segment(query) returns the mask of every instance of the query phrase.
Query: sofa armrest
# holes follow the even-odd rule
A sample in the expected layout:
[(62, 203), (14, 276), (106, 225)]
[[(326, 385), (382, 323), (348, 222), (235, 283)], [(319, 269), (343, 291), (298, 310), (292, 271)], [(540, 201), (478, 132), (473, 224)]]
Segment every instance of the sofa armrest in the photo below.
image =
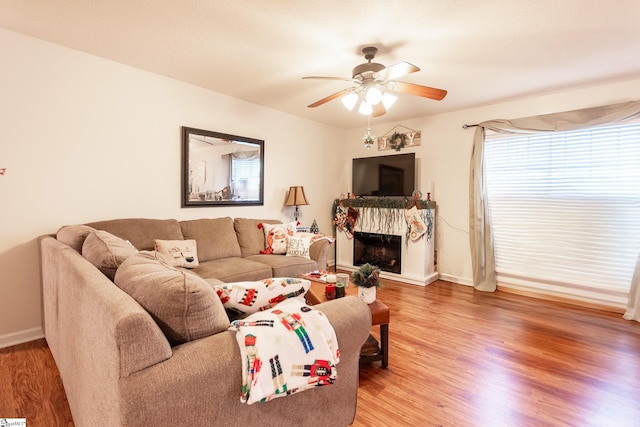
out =
[(119, 425), (119, 379), (135, 372), (171, 358), (172, 350), (167, 340), (157, 325), (146, 311), (75, 250), (49, 236), (42, 236), (40, 240), (45, 336), (59, 370), (76, 425), (96, 425), (98, 415), (105, 425)]
[(312, 307), (323, 312), (327, 317), (335, 331), (341, 355), (341, 365), (344, 359), (359, 362), (360, 350), (369, 336), (372, 326), (371, 317), (371, 313), (367, 305), (360, 298), (353, 296), (348, 296), (315, 305)]
[(318, 265), (318, 269), (321, 271), (327, 271), (328, 260), (332, 245), (327, 239), (323, 239), (315, 242), (309, 247), (309, 254), (310, 258), (316, 261)]

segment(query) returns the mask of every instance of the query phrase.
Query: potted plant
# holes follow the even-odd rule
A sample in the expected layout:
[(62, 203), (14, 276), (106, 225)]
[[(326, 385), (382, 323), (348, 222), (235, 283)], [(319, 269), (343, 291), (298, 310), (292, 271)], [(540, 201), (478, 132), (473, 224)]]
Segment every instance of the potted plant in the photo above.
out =
[(380, 267), (367, 263), (365, 263), (357, 270), (353, 272), (351, 277), (353, 282), (358, 288), (358, 295), (362, 300), (368, 304), (373, 303), (376, 299), (376, 288), (380, 286), (379, 275), (380, 271)]

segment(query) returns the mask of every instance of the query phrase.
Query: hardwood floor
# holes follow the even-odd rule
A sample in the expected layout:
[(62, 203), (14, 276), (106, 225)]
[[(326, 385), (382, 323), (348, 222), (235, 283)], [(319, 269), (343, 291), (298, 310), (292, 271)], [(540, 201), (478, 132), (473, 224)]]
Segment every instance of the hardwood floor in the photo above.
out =
[(389, 368), (385, 370), (376, 365), (362, 367), (357, 418), (353, 426), (640, 426), (640, 323), (623, 320), (620, 314), (588, 309), (501, 292), (483, 293), (469, 287), (438, 281), (425, 288), (386, 281), (377, 297), (391, 308)]
[[(588, 309), (501, 292), (482, 293), (465, 286), (438, 281), (425, 288), (384, 280), (377, 297), (391, 308), (389, 369), (382, 369), (379, 362), (361, 367), (358, 412), (354, 426), (634, 426), (640, 425), (640, 323), (623, 320), (620, 314)], [(29, 426), (73, 426), (57, 369), (43, 339), (34, 342), (0, 350), (0, 417), (26, 417)]]
[(57, 367), (44, 339), (41, 339), (0, 350), (0, 418), (26, 418), (28, 427), (47, 427), (70, 426), (74, 425)]

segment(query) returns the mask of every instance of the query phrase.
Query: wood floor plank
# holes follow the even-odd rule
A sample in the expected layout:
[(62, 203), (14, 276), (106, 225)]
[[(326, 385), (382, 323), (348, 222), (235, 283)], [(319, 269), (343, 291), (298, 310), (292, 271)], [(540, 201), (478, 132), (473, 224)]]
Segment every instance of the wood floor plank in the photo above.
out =
[[(503, 292), (483, 293), (468, 287), (441, 281), (422, 287), (384, 280), (377, 297), (391, 309), (389, 369), (382, 369), (379, 362), (361, 366), (358, 410), (354, 426), (519, 426), (600, 426), (631, 427), (640, 425), (640, 322), (624, 321), (619, 313), (612, 313)], [(30, 426), (74, 426), (57, 369), (44, 339), (32, 342), (0, 350), (0, 417), (26, 417)]]
[(391, 308), (389, 369), (384, 370), (375, 364), (361, 368), (358, 414), (354, 426), (486, 426), (640, 426), (640, 323), (623, 320), (620, 314), (582, 308), (566, 304), (541, 300), (500, 292), (482, 293), (472, 288), (439, 281), (425, 288), (385, 281), (377, 297)]
[(72, 418), (62, 383), (56, 366), (45, 340), (43, 339), (0, 350), (0, 377), (9, 381), (0, 381), (5, 384), (0, 386), (0, 417), (13, 418), (27, 418), (27, 425), (34, 426), (56, 427), (61, 426), (73, 426)]

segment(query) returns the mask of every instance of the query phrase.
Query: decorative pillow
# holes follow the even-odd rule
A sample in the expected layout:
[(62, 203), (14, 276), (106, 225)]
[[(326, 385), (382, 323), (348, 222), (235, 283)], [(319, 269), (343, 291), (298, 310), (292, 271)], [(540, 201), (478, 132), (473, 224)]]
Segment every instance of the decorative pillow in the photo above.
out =
[(173, 262), (173, 266), (178, 267), (193, 268), (199, 266), (196, 241), (192, 239), (188, 240), (165, 240), (155, 239), (155, 250), (161, 253)]
[(115, 273), (121, 264), (128, 258), (137, 253), (136, 248), (129, 242), (103, 230), (95, 230), (87, 235), (82, 247), (82, 255), (111, 280), (114, 280)]
[(258, 311), (266, 310), (289, 298), (294, 298), (298, 297), (304, 301), (304, 297), (310, 286), (310, 280), (294, 278), (271, 278), (258, 281), (228, 283), (219, 285), (213, 285), (215, 290), (227, 311), (234, 317), (242, 317)]
[(82, 251), (82, 247), (87, 236), (92, 232), (96, 231), (95, 228), (84, 225), (68, 225), (60, 228), (56, 234), (56, 239), (74, 249), (81, 254)]
[(292, 236), (287, 238), (287, 249), (286, 256), (297, 256), (304, 257), (310, 259), (309, 249), (311, 245), (312, 238), (309, 236)]
[(287, 236), (292, 236), (296, 234), (297, 221), (285, 224), (270, 224), (262, 223), (257, 226), (262, 227), (265, 235), (266, 247), (264, 251), (260, 251), (261, 254), (286, 254), (287, 250)]
[(152, 251), (143, 251), (125, 260), (115, 274), (115, 284), (132, 297), (152, 316), (171, 344), (176, 345), (208, 336), (226, 330), (230, 322), (220, 301), (213, 289), (205, 280), (190, 271), (175, 269), (161, 253)]

